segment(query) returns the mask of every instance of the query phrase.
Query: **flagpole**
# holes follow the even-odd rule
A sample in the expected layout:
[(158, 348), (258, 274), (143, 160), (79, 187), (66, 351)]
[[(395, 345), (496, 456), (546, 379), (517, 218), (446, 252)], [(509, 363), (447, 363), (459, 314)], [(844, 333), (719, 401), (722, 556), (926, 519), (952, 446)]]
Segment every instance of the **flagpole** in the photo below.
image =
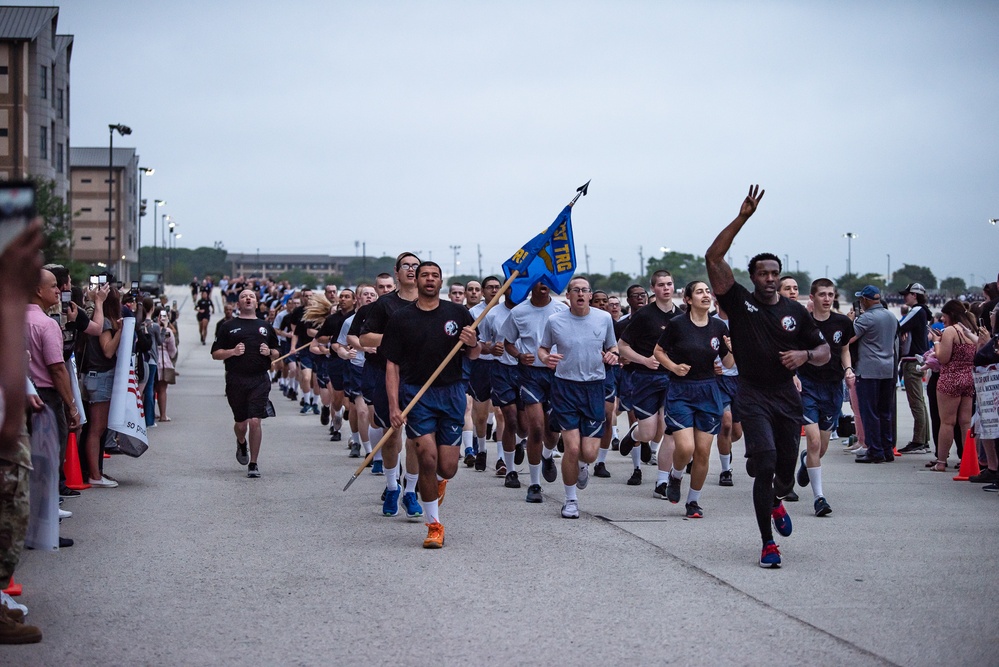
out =
[(283, 359), (294, 354), (295, 354), (311, 344), (311, 340), (310, 342), (305, 343), (297, 348), (284, 355), (277, 358), (272, 361), (272, 366)]

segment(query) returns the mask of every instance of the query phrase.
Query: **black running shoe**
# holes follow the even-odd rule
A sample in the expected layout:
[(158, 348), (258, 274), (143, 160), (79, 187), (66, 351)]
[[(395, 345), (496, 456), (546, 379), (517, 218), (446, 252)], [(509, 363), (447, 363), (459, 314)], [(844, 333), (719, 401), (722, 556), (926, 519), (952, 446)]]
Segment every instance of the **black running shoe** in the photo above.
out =
[(653, 493), (653, 497), (657, 499), (667, 499), (668, 495), (666, 482), (662, 482), (655, 486)]
[(628, 456), (636, 443), (633, 436), (638, 425), (637, 422), (631, 426), (625, 436), (621, 439), (618, 450), (622, 456)]
[(671, 473), (668, 478), (667, 489), (667, 498), (671, 503), (676, 504), (679, 502), (681, 495), (681, 487), (682, 479), (677, 479)]
[(493, 424), (487, 423), (486, 428), (486, 440), (490, 440), (492, 439), (493, 429)]
[(822, 517), (826, 516), (832, 512), (832, 510), (825, 498), (820, 496), (820, 497), (815, 499), (814, 503), (815, 515), (818, 517)]
[(523, 441), (516, 445), (515, 452), (514, 463), (519, 466), (523, 463), (525, 455), (526, 447)]
[(604, 462), (599, 462), (595, 464), (594, 469), (593, 476), (600, 478), (610, 478), (611, 474), (607, 471), (606, 466)]
[(720, 472), (719, 481), (719, 485), (729, 487), (733, 486), (733, 477), (731, 469), (730, 470)]
[(474, 466), (476, 461), (476, 455), (472, 453), (471, 448), (468, 448), (464, 457), (464, 464), (470, 468)]
[(807, 451), (802, 451), (800, 457), (801, 463), (797, 475), (797, 482), (800, 487), (806, 487), (809, 483), (809, 477), (805, 462), (807, 454)]
[(564, 442), (562, 436), (560, 435), (556, 445), (557, 452), (564, 453)]
[(632, 486), (638, 486), (642, 484), (642, 472), (640, 468), (635, 468), (632, 475), (627, 481), (627, 485)]
[(799, 502), (799, 497), (793, 489), (782, 499), (788, 502)]
[(329, 424), (330, 418), (330, 407), (323, 405), (321, 409), (320, 418), (321, 424), (325, 426)]
[(650, 443), (644, 442), (640, 442), (641, 448), (640, 458), (643, 463), (650, 463), (652, 456), (652, 452), (651, 448)]
[(697, 519), (704, 517), (703, 510), (696, 501), (692, 502), (686, 503), (686, 518)]
[(507, 488), (521, 488), (521, 484), (519, 481), (519, 477), (517, 471), (511, 471), (506, 474), (504, 486)]
[(553, 457), (547, 458), (542, 457), (542, 476), (546, 482), (551, 483), (556, 481), (558, 477), (558, 471), (555, 463)]
[(480, 472), (485, 472), (487, 465), (487, 453), (484, 451), (479, 451), (475, 457), (475, 462), (474, 467), (475, 471)]
[(535, 484), (528, 487), (526, 498), (526, 502), (531, 503), (542, 503), (543, 499), (542, 486)]
[(611, 447), (612, 451), (618, 451), (620, 446), (620, 439), (616, 437), (614, 437), (611, 442)]

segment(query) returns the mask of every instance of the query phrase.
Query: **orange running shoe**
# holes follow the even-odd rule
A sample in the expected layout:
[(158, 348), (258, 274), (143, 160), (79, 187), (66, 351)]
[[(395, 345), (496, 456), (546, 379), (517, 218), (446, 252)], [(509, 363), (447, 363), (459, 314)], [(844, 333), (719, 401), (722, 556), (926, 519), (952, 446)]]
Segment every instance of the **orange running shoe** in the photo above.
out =
[(428, 528), (428, 534), (423, 543), (423, 548), (428, 549), (438, 549), (443, 547), (444, 543), (444, 526), (439, 522), (435, 522), (426, 524)]
[(447, 480), (438, 480), (438, 507), (442, 506), (446, 490)]

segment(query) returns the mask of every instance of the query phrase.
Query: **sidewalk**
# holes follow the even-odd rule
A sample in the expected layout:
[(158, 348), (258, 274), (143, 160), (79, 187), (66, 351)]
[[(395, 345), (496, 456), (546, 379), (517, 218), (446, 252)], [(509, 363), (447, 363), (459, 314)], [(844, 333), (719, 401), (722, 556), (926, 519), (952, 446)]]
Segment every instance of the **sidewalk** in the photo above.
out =
[[(561, 520), (562, 483), (544, 484), (545, 503), (528, 506), (523, 490), (504, 489), (502, 479), (461, 466), (440, 512), (448, 533), (443, 551), (422, 550), (425, 526), (380, 515), (383, 478), (364, 473), (346, 493), (341, 490), (356, 466), (342, 442), (331, 443), (317, 416), (304, 416), (274, 388), (277, 417), (265, 421), (259, 480), (249, 480), (235, 460), (231, 416), (223, 394), (222, 367), (199, 342), (191, 308), (182, 310), (178, 383), (168, 391), (172, 422), (151, 430), (150, 450), (140, 459), (113, 458), (106, 465), (122, 486), (113, 490), (90, 490), (64, 506), (75, 513), (61, 528), (77, 545), (56, 554), (26, 553), (17, 574), (32, 621), (45, 633), (41, 645), (0, 648), (0, 663), (13, 665), (538, 664), (834, 664), (869, 665), (996, 664), (997, 621), (992, 573), (999, 526), (999, 498), (944, 474), (923, 472), (928, 456), (907, 456), (890, 465), (856, 466), (835, 441), (823, 461), (825, 491), (834, 512), (822, 520), (812, 515), (810, 488), (798, 489), (802, 502), (788, 504), (795, 533), (779, 540), (785, 563), (781, 570), (762, 570), (748, 478), (736, 443), (735, 487), (717, 487), (718, 462), (714, 455), (702, 498), (705, 519), (683, 519), (683, 506), (652, 498), (654, 469), (644, 465), (645, 484), (626, 487), (631, 461), (613, 452), (607, 460), (612, 479), (593, 479), (580, 496), (581, 519)], [(899, 391), (900, 439), (906, 442), (912, 421)], [(170, 298), (182, 301), (184, 288), (173, 288)]]

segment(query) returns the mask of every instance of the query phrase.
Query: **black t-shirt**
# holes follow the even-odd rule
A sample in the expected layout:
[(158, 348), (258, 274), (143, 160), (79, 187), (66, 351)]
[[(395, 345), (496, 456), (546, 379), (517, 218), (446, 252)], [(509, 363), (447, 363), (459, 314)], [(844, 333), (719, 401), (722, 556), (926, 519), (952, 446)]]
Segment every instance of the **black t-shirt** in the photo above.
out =
[[(668, 312), (662, 311), (656, 303), (652, 302), (641, 308), (629, 317), (629, 321), (620, 337), (625, 342), (629, 344), (635, 352), (644, 357), (652, 357), (655, 347), (670, 320), (680, 314), (680, 310), (675, 307)], [(667, 373), (666, 369), (661, 367), (653, 371), (642, 365), (632, 363), (633, 371)]]
[(348, 317), (354, 313), (352, 311), (346, 313), (338, 311), (327, 317), (318, 331), (316, 337), (330, 337), (331, 343), (335, 343), (343, 324)]
[(217, 335), (211, 351), (233, 349), (241, 342), (245, 345), (244, 355), (230, 357), (224, 361), (226, 372), (241, 375), (253, 375), (269, 371), (271, 364), (271, 357), (259, 354), (260, 344), (265, 343), (272, 349), (278, 349), (278, 339), (271, 324), (257, 318), (247, 318), (235, 317), (230, 320), (221, 322), (217, 329)]
[(63, 349), (65, 361), (68, 361), (70, 356), (75, 352), (78, 339), (83, 331), (85, 331), (91, 322), (90, 318), (82, 307), (78, 307), (77, 313), (77, 317), (75, 321), (67, 321), (65, 327), (62, 331), (63, 335)]
[(728, 292), (716, 295), (729, 317), (730, 336), (740, 378), (755, 385), (767, 386), (791, 381), (794, 372), (784, 367), (780, 359), (780, 351), (810, 350), (824, 342), (822, 335), (811, 316), (803, 306), (782, 296), (775, 305), (760, 304), (755, 295), (736, 282)]
[(213, 305), (210, 299), (202, 298), (197, 301), (196, 308), (198, 316), (205, 317), (209, 317), (213, 308)]
[[(402, 308), (413, 303), (400, 297), (397, 290), (380, 297), (377, 301), (364, 307), (369, 308), (361, 326), (359, 335), (365, 333), (377, 333), (384, 334), (387, 323), (391, 315)], [(365, 364), (372, 364), (374, 368), (385, 369), (385, 360), (381, 353), (379, 345), (379, 352), (365, 355)], [(358, 325), (356, 317), (349, 333), (354, 334), (354, 327)]]
[(724, 357), (730, 352), (723, 338), (729, 333), (725, 324), (716, 318), (709, 317), (706, 326), (696, 326), (688, 316), (678, 316), (669, 321), (659, 340), (658, 344), (675, 364), (690, 364), (690, 369), (687, 375), (681, 377), (670, 372), (671, 378), (680, 381), (689, 381), (715, 378), (714, 362), (717, 357)]
[[(473, 318), (464, 306), (443, 299), (433, 311), (424, 311), (412, 303), (396, 310), (388, 318), (379, 350), (384, 358), (399, 365), (401, 383), (422, 386), (430, 377), (458, 341), (462, 328), (473, 323)], [(445, 386), (462, 380), (462, 361), (464, 354), (455, 355), (434, 382), (432, 386)]]
[(904, 323), (900, 325), (899, 334), (909, 334), (909, 340), (908, 350), (905, 356), (912, 357), (916, 355), (925, 355), (929, 349), (928, 330), (930, 315), (929, 309), (924, 305), (916, 304), (904, 319)]
[(614, 334), (617, 339), (621, 338), (628, 325), (630, 321), (630, 317), (628, 315), (624, 315), (613, 323), (614, 330)]
[(798, 374), (811, 380), (821, 382), (835, 382), (842, 381), (845, 376), (845, 370), (841, 362), (841, 351), (843, 347), (854, 335), (853, 322), (845, 315), (832, 311), (828, 319), (821, 321), (812, 318), (830, 347), (831, 357), (827, 363), (821, 366), (817, 366), (807, 363), (798, 369)]

